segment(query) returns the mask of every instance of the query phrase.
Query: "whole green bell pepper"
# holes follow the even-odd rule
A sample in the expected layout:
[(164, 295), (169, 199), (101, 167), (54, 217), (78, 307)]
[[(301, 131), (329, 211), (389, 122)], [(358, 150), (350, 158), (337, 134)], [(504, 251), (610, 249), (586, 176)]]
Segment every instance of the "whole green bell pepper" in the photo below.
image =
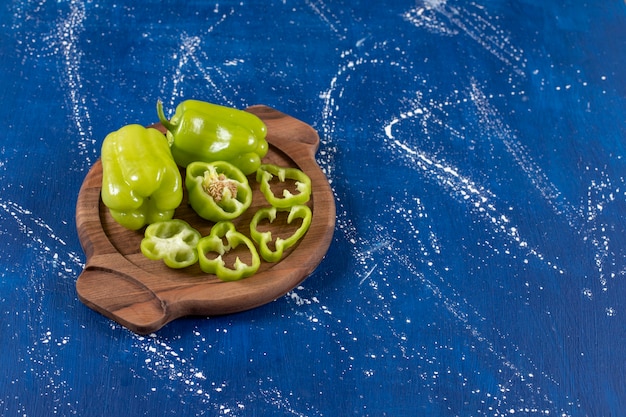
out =
[(193, 162), (187, 166), (185, 183), (188, 193), (188, 200), (191, 206), (200, 217), (212, 221), (232, 220), (242, 214), (251, 205), (253, 194), (247, 178), (240, 170), (230, 163), (222, 161), (214, 162)]
[(167, 140), (163, 134), (155, 129), (133, 124), (124, 127), (107, 135), (102, 144), (101, 157), (103, 175), (101, 197), (115, 221), (128, 229), (137, 230), (147, 224), (172, 218), (175, 210), (181, 203), (183, 196), (182, 180), (180, 172), (172, 157)]
[[(206, 273), (215, 274), (220, 280), (227, 281), (234, 281), (251, 276), (256, 273), (260, 266), (260, 259), (255, 247), (251, 240), (241, 233), (237, 231), (233, 223), (229, 221), (223, 221), (217, 223), (213, 226), (209, 235), (200, 239), (197, 248), (199, 259), (200, 268)], [(246, 246), (251, 259), (249, 264), (243, 262), (238, 255), (231, 268), (225, 263), (224, 256), (242, 244)], [(211, 254), (215, 254), (218, 256), (207, 256)]]
[[(264, 164), (259, 167), (256, 176), (256, 181), (260, 184), (260, 189), (265, 198), (273, 207), (284, 208), (306, 203), (310, 198), (312, 190), (311, 180), (305, 173), (297, 168), (283, 167), (271, 164)], [(272, 181), (275, 176), (279, 182), (273, 185), (282, 187), (282, 193), (275, 193), (272, 188)], [(285, 186), (288, 179), (295, 182), (295, 193), (293, 193)]]
[(177, 164), (184, 167), (195, 161), (211, 162), (216, 161), (226, 161), (236, 166), (246, 175), (254, 173), (261, 164), (261, 159), (268, 153), (268, 144), (266, 140), (267, 128), (263, 121), (253, 114), (237, 109), (196, 100), (187, 100), (182, 102), (177, 106), (174, 114), (170, 120), (166, 119), (161, 102), (157, 102), (157, 112), (161, 123), (167, 130), (167, 135), (171, 145), (172, 154)]
[(198, 253), (196, 247), (201, 238), (201, 234), (186, 222), (179, 219), (172, 219), (151, 224), (146, 228), (145, 233), (140, 245), (141, 252), (148, 258), (154, 260), (158, 260), (162, 259), (168, 267), (176, 269), (184, 268), (195, 264), (198, 260)]
[[(283, 256), (283, 252), (297, 243), (305, 234), (309, 229), (312, 219), (312, 213), (310, 208), (305, 205), (295, 205), (288, 208), (265, 207), (258, 210), (253, 217), (250, 226), (250, 235), (252, 239), (259, 247), (260, 254), (263, 259), (268, 262), (278, 262)], [(279, 211), (284, 212), (288, 212), (287, 220), (287, 224), (291, 224), (296, 219), (301, 219), (302, 223), (290, 236), (285, 238), (277, 237), (272, 246), (273, 237), (271, 231), (259, 231), (259, 223), (263, 220), (267, 219), (272, 224), (276, 218)], [(273, 251), (270, 246), (274, 247)]]

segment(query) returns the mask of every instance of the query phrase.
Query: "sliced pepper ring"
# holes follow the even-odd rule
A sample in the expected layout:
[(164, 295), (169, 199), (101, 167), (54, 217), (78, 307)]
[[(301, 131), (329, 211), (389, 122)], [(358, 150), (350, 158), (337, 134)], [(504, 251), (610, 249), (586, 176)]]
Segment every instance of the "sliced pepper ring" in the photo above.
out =
[(148, 258), (154, 260), (158, 260), (162, 259), (167, 266), (171, 268), (178, 269), (192, 265), (198, 261), (198, 256), (196, 247), (201, 237), (201, 233), (191, 227), (187, 222), (179, 219), (173, 219), (150, 224), (146, 229), (140, 245), (141, 252)]
[[(306, 203), (310, 199), (311, 193), (311, 180), (304, 172), (297, 168), (283, 167), (271, 164), (262, 164), (256, 174), (256, 179), (265, 198), (272, 206), (279, 208), (285, 208)], [(271, 187), (270, 182), (275, 175), (280, 182), (284, 182), (288, 179), (294, 180), (297, 193), (293, 193), (287, 189), (283, 189), (282, 197), (276, 196)]]
[[(301, 239), (308, 230), (312, 219), (312, 213), (310, 208), (305, 205), (295, 205), (288, 208), (267, 207), (259, 209), (255, 214), (250, 224), (250, 234), (252, 239), (256, 242), (259, 247), (260, 253), (264, 260), (268, 262), (277, 262), (282, 258), (284, 250), (291, 247)], [(269, 245), (273, 240), (271, 231), (262, 232), (258, 230), (258, 223), (266, 218), (271, 224), (276, 218), (278, 211), (288, 212), (287, 223), (291, 224), (294, 219), (302, 219), (302, 223), (294, 233), (287, 238), (276, 238), (274, 245), (274, 250), (270, 249)]]
[(252, 203), (252, 191), (247, 178), (237, 167), (225, 161), (205, 162), (196, 161), (188, 165), (186, 171), (185, 185), (188, 192), (188, 199), (191, 206), (198, 215), (205, 219), (216, 222), (226, 220), (231, 220), (242, 214)]
[[(197, 248), (200, 267), (203, 272), (215, 275), (223, 281), (236, 281), (250, 276), (257, 272), (260, 266), (260, 259), (257, 251), (251, 240), (235, 229), (235, 225), (229, 221), (222, 221), (217, 223), (213, 226), (209, 235), (200, 239)], [(240, 244), (244, 244), (250, 253), (251, 257), (250, 264), (247, 264), (237, 257), (232, 268), (228, 267), (223, 258), (226, 253), (237, 248)], [(210, 258), (206, 255), (210, 253), (217, 253), (216, 258)]]

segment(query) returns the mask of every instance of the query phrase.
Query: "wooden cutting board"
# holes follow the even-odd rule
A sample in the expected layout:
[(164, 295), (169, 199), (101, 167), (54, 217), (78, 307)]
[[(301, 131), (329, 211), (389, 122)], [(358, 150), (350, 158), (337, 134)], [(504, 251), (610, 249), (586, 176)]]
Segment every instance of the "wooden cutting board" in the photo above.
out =
[[(113, 220), (101, 200), (102, 166), (100, 161), (96, 162), (87, 175), (79, 192), (76, 210), (76, 222), (79, 238), (87, 258), (85, 268), (76, 281), (77, 296), (84, 304), (139, 334), (154, 332), (176, 318), (192, 315), (206, 316), (227, 314), (251, 309), (272, 301), (298, 286), (319, 264), (329, 248), (335, 225), (335, 205), (330, 185), (314, 159), (320, 141), (317, 132), (309, 125), (267, 106), (259, 105), (245, 109), (261, 118), (267, 124), (269, 151), (263, 162), (300, 168), (312, 179), (312, 196), (309, 202), (313, 215), (311, 225), (305, 236), (276, 263), (263, 262), (255, 275), (236, 282), (223, 282), (213, 275), (202, 272), (197, 264), (181, 270), (170, 269), (161, 262), (146, 259), (139, 249), (144, 229), (133, 231), (123, 228)], [(253, 203), (246, 213), (234, 221), (237, 230), (249, 236), (249, 223), (257, 209), (268, 205), (258, 188), (255, 178), (253, 174), (249, 178), (253, 191)], [(209, 234), (212, 224), (196, 215), (188, 205), (186, 191), (183, 201), (173, 217), (185, 220), (205, 236)], [(288, 235), (298, 226), (289, 226), (284, 220), (267, 225), (274, 235)], [(153, 126), (164, 132), (163, 127), (158, 124)]]

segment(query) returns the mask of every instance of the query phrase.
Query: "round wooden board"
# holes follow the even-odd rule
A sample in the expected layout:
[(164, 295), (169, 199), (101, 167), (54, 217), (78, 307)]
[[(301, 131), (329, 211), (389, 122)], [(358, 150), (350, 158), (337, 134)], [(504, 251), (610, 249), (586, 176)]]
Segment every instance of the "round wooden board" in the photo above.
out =
[[(263, 162), (300, 168), (312, 179), (312, 196), (309, 202), (313, 215), (311, 225), (305, 236), (276, 263), (263, 262), (255, 275), (236, 282), (223, 282), (216, 277), (202, 272), (197, 264), (181, 270), (170, 269), (161, 262), (146, 259), (139, 249), (144, 229), (135, 232), (123, 228), (112, 219), (100, 198), (102, 179), (102, 164), (97, 161), (87, 175), (79, 192), (76, 211), (76, 222), (79, 238), (87, 258), (86, 264), (76, 283), (78, 297), (86, 305), (139, 334), (154, 332), (176, 318), (192, 315), (222, 315), (254, 308), (272, 301), (296, 287), (318, 266), (329, 248), (335, 225), (335, 205), (331, 188), (325, 176), (315, 161), (315, 154), (319, 145), (319, 137), (312, 127), (292, 117), (266, 106), (258, 105), (245, 109), (261, 118), (268, 127), (267, 140), (271, 147)], [(234, 222), (238, 230), (248, 236), (250, 219), (259, 207), (268, 206), (253, 175), (249, 177), (254, 196), (252, 206)], [(213, 224), (201, 218), (187, 205), (186, 191), (183, 202), (173, 217), (185, 220), (206, 236)], [(269, 226), (274, 236), (288, 235), (298, 226), (276, 221)], [(162, 125), (153, 125), (163, 131)]]

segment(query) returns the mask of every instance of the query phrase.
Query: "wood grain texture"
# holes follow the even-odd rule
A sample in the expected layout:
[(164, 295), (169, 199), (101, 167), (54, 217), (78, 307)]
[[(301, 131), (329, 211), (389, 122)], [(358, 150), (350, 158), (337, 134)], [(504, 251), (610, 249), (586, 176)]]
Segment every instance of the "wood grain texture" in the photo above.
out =
[[(330, 185), (314, 159), (319, 143), (319, 137), (312, 127), (292, 117), (266, 106), (259, 105), (245, 109), (259, 117), (267, 124), (270, 149), (263, 162), (297, 167), (305, 172), (312, 180), (312, 197), (308, 204), (312, 208), (313, 216), (310, 228), (298, 244), (288, 250), (282, 260), (276, 263), (263, 262), (258, 272), (253, 276), (237, 282), (222, 282), (215, 276), (203, 273), (197, 264), (183, 270), (172, 270), (159, 261), (153, 261), (144, 257), (140, 251), (140, 242), (143, 237), (143, 229), (135, 232), (123, 228), (112, 219), (100, 198), (102, 178), (102, 166), (100, 161), (96, 162), (87, 175), (79, 192), (76, 210), (76, 223), (80, 241), (87, 258), (86, 266), (76, 281), (77, 296), (86, 305), (135, 332), (142, 334), (153, 332), (176, 318), (191, 315), (220, 315), (247, 310), (275, 300), (297, 286), (311, 274), (324, 257), (331, 242), (335, 224), (335, 205)], [(268, 205), (258, 188), (254, 176), (249, 176), (253, 191), (253, 203), (246, 213), (234, 221), (237, 230), (249, 236), (249, 221), (258, 208)], [(175, 218), (186, 220), (204, 236), (209, 234), (212, 223), (200, 218), (188, 205), (186, 193), (183, 202), (175, 213)], [(297, 227), (279, 219), (268, 226), (274, 235), (287, 235)], [(162, 131), (162, 125), (153, 125)]]

